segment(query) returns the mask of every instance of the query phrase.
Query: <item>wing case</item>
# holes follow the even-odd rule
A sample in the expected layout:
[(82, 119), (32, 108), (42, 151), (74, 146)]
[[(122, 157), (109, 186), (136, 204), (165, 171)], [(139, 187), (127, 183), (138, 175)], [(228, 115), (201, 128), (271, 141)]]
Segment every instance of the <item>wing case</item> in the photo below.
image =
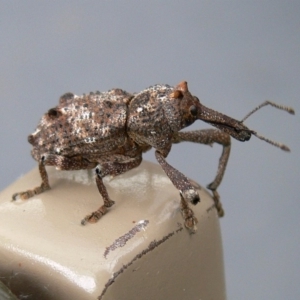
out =
[(98, 92), (81, 96), (77, 96), (70, 93), (65, 94), (61, 97), (58, 105), (44, 114), (35, 132), (28, 137), (28, 141), (33, 145), (32, 156), (38, 161), (44, 153), (62, 155), (70, 157), (78, 155), (83, 156), (90, 154), (95, 155), (107, 153), (111, 153), (120, 147), (125, 144), (127, 138), (126, 129), (127, 105), (132, 97), (132, 95), (120, 89), (116, 89), (102, 93)]

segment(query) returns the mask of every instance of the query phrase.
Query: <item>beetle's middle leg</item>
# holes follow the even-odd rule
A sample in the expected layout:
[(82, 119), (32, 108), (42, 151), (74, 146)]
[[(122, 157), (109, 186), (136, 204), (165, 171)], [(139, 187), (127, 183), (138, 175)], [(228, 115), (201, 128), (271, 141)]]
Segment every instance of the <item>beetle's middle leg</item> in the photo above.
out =
[(224, 214), (224, 212), (217, 189), (221, 182), (223, 178), (226, 168), (230, 153), (231, 146), (231, 142), (230, 135), (221, 131), (217, 129), (203, 129), (205, 130), (200, 130), (180, 132), (173, 138), (173, 143), (177, 143), (185, 141), (204, 144), (211, 145), (215, 143), (221, 144), (223, 146), (223, 150), (219, 162), (217, 174), (214, 180), (206, 187), (212, 191), (213, 197), (215, 204), (219, 217), (222, 217)]
[(95, 211), (85, 217), (81, 222), (82, 225), (84, 225), (88, 222), (93, 223), (97, 222), (103, 215), (107, 213), (108, 209), (115, 203), (109, 196), (106, 188), (103, 182), (103, 178), (108, 175), (116, 176), (124, 173), (136, 167), (140, 164), (142, 160), (142, 156), (140, 155), (135, 158), (131, 158), (124, 156), (124, 161), (128, 161), (123, 163), (119, 162), (108, 162), (97, 166), (96, 171), (96, 181), (97, 187), (103, 199), (104, 204)]

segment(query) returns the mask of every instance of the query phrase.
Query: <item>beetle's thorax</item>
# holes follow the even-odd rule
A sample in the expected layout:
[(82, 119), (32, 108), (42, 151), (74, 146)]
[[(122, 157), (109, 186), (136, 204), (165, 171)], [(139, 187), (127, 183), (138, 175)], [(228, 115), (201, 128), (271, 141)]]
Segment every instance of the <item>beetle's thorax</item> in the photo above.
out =
[(171, 86), (165, 85), (154, 85), (135, 95), (135, 96), (131, 101), (128, 108), (127, 127), (127, 133), (134, 141), (140, 145), (150, 145), (156, 148), (164, 148), (171, 143), (172, 130), (165, 115), (164, 108), (166, 95), (170, 94), (173, 89)]
[(190, 113), (190, 108), (194, 102), (199, 102), (188, 92), (186, 82), (182, 82), (178, 86), (174, 87), (167, 85), (156, 85), (152, 86), (138, 94), (131, 100), (129, 107), (127, 125), (127, 131), (130, 137), (140, 144), (147, 144), (159, 149), (166, 148), (169, 144), (170, 146), (173, 135), (183, 128), (193, 123), (197, 118)]

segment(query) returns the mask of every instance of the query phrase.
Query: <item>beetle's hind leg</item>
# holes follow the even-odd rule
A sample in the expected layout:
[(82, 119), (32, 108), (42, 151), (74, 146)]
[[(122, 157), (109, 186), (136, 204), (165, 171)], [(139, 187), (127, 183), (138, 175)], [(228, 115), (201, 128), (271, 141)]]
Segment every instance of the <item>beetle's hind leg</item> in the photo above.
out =
[(88, 222), (93, 223), (97, 222), (102, 216), (108, 212), (108, 208), (110, 208), (115, 202), (111, 200), (109, 196), (106, 188), (103, 182), (103, 178), (108, 175), (115, 176), (122, 174), (136, 167), (140, 164), (142, 160), (142, 156), (135, 157), (137, 158), (132, 158), (124, 157), (124, 161), (128, 162), (120, 163), (121, 162), (104, 163), (97, 166), (96, 171), (96, 181), (97, 187), (103, 199), (104, 204), (97, 210), (86, 216), (81, 222), (82, 225), (84, 225)]
[(18, 199), (26, 200), (34, 196), (50, 189), (50, 187), (48, 179), (48, 175), (45, 167), (46, 165), (50, 166), (54, 166), (60, 170), (73, 170), (88, 169), (96, 167), (96, 163), (92, 163), (80, 156), (67, 157), (65, 156), (53, 154), (46, 154), (41, 157), (39, 164), (39, 170), (41, 177), (42, 181), (41, 185), (33, 189), (22, 192), (16, 193), (12, 196), (12, 200), (14, 201)]
[(12, 199), (12, 201), (14, 201), (18, 199), (26, 200), (32, 197), (45, 191), (50, 189), (49, 181), (48, 180), (48, 176), (47, 172), (45, 168), (44, 158), (43, 157), (39, 163), (39, 170), (42, 180), (42, 182), (40, 186), (36, 187), (33, 189), (22, 192), (20, 192), (13, 194)]
[(226, 168), (230, 153), (231, 145), (231, 140), (229, 135), (217, 129), (203, 129), (205, 130), (200, 130), (180, 132), (173, 138), (173, 143), (177, 143), (185, 141), (203, 144), (212, 145), (213, 143), (217, 143), (223, 146), (223, 150), (221, 156), (219, 160), (218, 169), (215, 179), (206, 187), (211, 190), (214, 201), (219, 217), (224, 216), (224, 212), (217, 189), (221, 182), (223, 178)]

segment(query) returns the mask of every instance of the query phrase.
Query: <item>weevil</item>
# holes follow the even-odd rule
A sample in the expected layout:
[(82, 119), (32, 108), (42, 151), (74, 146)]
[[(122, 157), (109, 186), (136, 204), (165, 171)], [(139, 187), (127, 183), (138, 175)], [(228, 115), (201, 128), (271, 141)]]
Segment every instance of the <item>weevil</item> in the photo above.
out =
[[(270, 105), (294, 114), (294, 109), (267, 101), (254, 109), (241, 121), (237, 120), (204, 106), (197, 97), (189, 92), (187, 82), (183, 81), (174, 87), (167, 85), (155, 85), (135, 94), (129, 93), (121, 89), (115, 89), (105, 92), (99, 92), (78, 96), (68, 92), (59, 98), (59, 104), (44, 114), (34, 133), (28, 136), (28, 141), (33, 147), (31, 153), (38, 164), (42, 181), (41, 185), (30, 190), (13, 194), (13, 199), (27, 199), (50, 189), (47, 172), (45, 166), (54, 166), (58, 169), (65, 170), (95, 169), (95, 178), (97, 187), (103, 199), (104, 204), (97, 210), (87, 215), (80, 223), (84, 226), (87, 222), (95, 223), (102, 217), (115, 202), (109, 196), (103, 181), (104, 176), (116, 176), (136, 167), (141, 163), (143, 153), (153, 148), (158, 162), (179, 192), (181, 200), (180, 206), (186, 228), (192, 233), (196, 231), (197, 218), (188, 203), (195, 205), (200, 201), (199, 195), (187, 177), (169, 164), (166, 160), (173, 143), (178, 143), (186, 141), (209, 145), (216, 143), (222, 145), (223, 149), (220, 159), (216, 176), (212, 182), (207, 187), (212, 193), (218, 215), (223, 217), (224, 213), (217, 190), (222, 180), (230, 154), (231, 142), (230, 136), (242, 142), (247, 141), (254, 135), (288, 152), (288, 146), (267, 139), (247, 127), (243, 122), (253, 113), (264, 106)], [(189, 131), (180, 131), (192, 124), (199, 119), (212, 125), (218, 129), (212, 129)]]

